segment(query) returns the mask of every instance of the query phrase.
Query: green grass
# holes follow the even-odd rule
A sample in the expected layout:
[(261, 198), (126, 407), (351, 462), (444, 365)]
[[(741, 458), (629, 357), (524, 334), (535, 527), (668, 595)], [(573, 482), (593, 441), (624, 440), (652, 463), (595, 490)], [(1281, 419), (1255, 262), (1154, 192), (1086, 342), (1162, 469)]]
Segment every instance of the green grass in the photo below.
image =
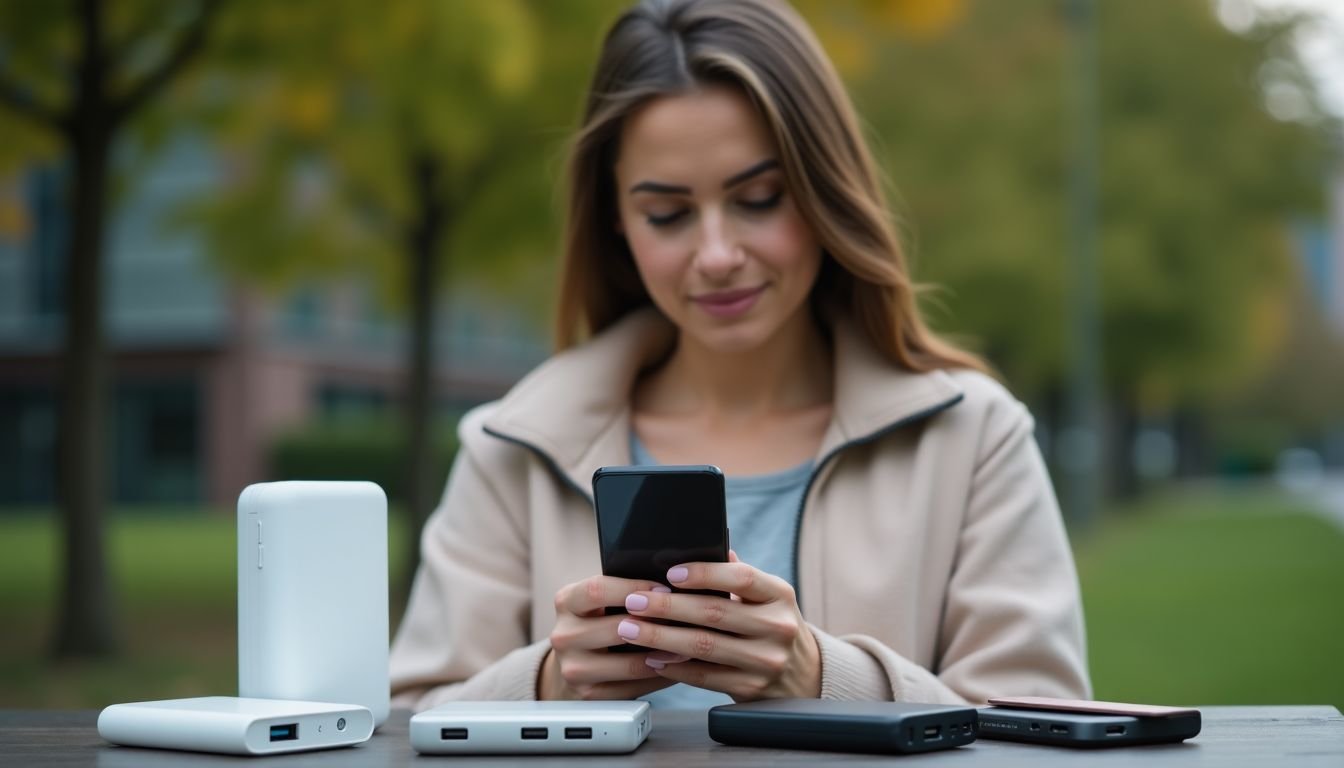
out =
[[(1276, 495), (1170, 494), (1114, 511), (1075, 545), (1087, 612), (1091, 669), (1097, 698), (1176, 704), (1344, 704), (1344, 667), (1334, 660), (1344, 629), (1344, 534), (1308, 512)], [(0, 605), (10, 619), (0, 637), (0, 707), (98, 707), (114, 701), (232, 693), (236, 690), (234, 531), (232, 515), (195, 513), (116, 514), (110, 525), (111, 555), (125, 650), (119, 660), (54, 663), (47, 656), (56, 594), (57, 534), (50, 515), (0, 516)], [(404, 554), (399, 516), (389, 536), (394, 574)]]
[[(237, 693), (235, 529), (232, 514), (157, 510), (151, 513), (114, 513), (109, 525), (110, 563), (114, 584), (123, 654), (116, 660), (54, 663), (47, 652), (53, 630), (57, 591), (59, 545), (57, 528), (51, 515), (32, 514), (0, 516), (0, 605), (11, 621), (0, 637), (0, 708), (99, 707), (111, 702), (214, 694), (227, 695)], [(403, 524), (393, 512), (389, 533), (389, 556), (393, 574), (399, 573), (404, 559)]]
[(1076, 548), (1087, 616), (1091, 667), (1097, 698), (1179, 704), (1329, 704), (1344, 707), (1344, 666), (1336, 662), (1344, 627), (1344, 533), (1294, 503), (1263, 495), (1236, 496), (1175, 496), (1119, 511)]

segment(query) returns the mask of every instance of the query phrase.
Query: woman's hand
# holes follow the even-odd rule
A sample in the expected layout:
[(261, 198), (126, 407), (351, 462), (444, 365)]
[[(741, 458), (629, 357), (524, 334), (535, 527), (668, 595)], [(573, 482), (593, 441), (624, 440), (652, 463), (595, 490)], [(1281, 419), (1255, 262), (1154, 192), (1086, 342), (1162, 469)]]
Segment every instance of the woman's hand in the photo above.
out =
[[(793, 588), (784, 580), (741, 562), (730, 552), (730, 563), (692, 563), (669, 569), (668, 580), (678, 588), (714, 590), (731, 593), (733, 598), (642, 590), (631, 593), (624, 603), (630, 617), (618, 617), (614, 637), (661, 651), (649, 654), (647, 662), (662, 678), (728, 694), (738, 701), (788, 697), (815, 698), (820, 695), (821, 674), (820, 651), (801, 614)], [(696, 625), (692, 627), (667, 626), (643, 619), (669, 619)]]
[(556, 623), (550, 637), (552, 649), (545, 659), (538, 677), (538, 699), (631, 699), (672, 685), (674, 681), (660, 677), (654, 668), (645, 663), (649, 653), (609, 653), (606, 649), (621, 642), (615, 633), (623, 615), (605, 616), (604, 608), (623, 606), (629, 594), (655, 594), (668, 588), (655, 582), (631, 580), (605, 576), (596, 576), (562, 587), (555, 596)]

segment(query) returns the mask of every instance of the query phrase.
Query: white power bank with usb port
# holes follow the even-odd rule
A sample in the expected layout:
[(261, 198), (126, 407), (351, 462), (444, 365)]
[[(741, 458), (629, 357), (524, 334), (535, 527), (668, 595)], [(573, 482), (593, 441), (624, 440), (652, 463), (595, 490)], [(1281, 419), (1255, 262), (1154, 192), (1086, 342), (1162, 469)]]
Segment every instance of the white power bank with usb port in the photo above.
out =
[(250, 485), (239, 497), (237, 517), (239, 695), (245, 697), (342, 703), (363, 706), (372, 712), (376, 727), (385, 721), (390, 711), (387, 537), (387, 500), (381, 488), (370, 482), (288, 481)]
[(264, 755), (350, 746), (369, 740), (374, 728), (372, 713), (365, 707), (325, 703), (230, 697), (201, 697), (181, 699), (128, 703), (111, 705), (100, 713), (97, 726), (101, 737), (112, 743), (127, 746), (247, 755)]
[(607, 754), (633, 752), (648, 737), (651, 727), (649, 704), (643, 701), (502, 701), (474, 702), (458, 701), (446, 703), (414, 715), (410, 721), (409, 730), (412, 747), (421, 754), (518, 754), (537, 753), (560, 754)]

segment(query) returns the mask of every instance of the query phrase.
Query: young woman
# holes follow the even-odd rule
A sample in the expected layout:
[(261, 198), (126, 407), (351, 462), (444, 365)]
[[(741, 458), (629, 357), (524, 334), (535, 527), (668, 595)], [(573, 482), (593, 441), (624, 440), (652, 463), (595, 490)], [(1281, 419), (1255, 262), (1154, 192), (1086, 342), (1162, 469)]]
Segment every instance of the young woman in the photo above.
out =
[[(647, 696), (659, 706), (694, 706), (775, 696), (982, 703), (992, 695), (1088, 696), (1081, 604), (1070, 550), (1026, 409), (983, 372), (980, 361), (936, 338), (924, 324), (873, 164), (843, 86), (805, 23), (783, 3), (769, 0), (648, 0), (619, 18), (605, 40), (570, 163), (568, 227), (558, 319), (559, 352), (499, 401), (471, 411), (460, 424), (460, 449), (443, 500), (423, 533), (423, 562), (391, 655), (394, 701), (420, 710), (445, 699), (630, 698)], [(669, 584), (733, 593), (733, 599), (668, 592), (666, 585), (601, 576), (590, 479), (599, 466), (633, 463), (716, 464), (725, 472), (735, 555), (730, 563), (688, 563), (668, 571)], [(639, 653), (606, 653), (622, 641), (654, 649)], [(648, 621), (663, 617), (691, 623), (686, 629)], [(629, 616), (605, 616), (607, 606), (626, 606)]]

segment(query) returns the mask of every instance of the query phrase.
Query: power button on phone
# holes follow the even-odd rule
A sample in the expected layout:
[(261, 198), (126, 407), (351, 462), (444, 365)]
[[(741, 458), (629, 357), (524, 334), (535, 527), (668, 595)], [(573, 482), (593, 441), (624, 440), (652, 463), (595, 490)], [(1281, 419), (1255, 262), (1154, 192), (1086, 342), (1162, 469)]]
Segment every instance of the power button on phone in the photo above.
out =
[(258, 543), (257, 550), (257, 569), (262, 570), (264, 566), (263, 559), (264, 561), (264, 545)]

